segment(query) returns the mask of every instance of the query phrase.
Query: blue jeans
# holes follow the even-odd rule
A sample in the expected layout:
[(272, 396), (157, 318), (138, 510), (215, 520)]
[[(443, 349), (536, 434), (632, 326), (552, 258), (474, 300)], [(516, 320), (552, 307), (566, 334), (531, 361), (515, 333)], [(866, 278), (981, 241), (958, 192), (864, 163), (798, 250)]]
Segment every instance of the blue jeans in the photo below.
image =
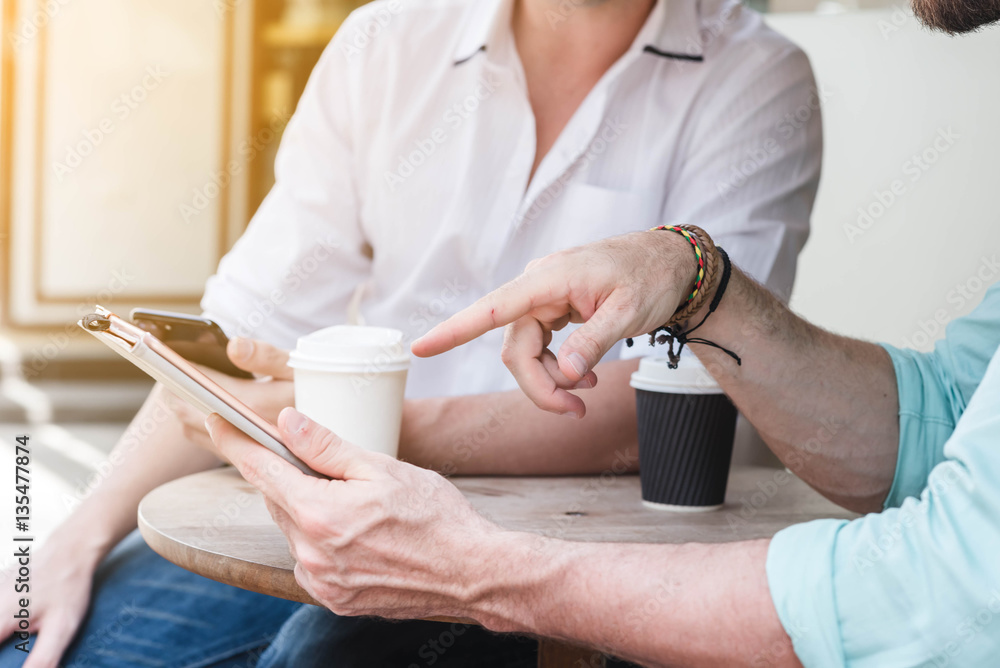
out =
[[(170, 563), (148, 548), (136, 530), (119, 544), (101, 564), (96, 574), (91, 605), (79, 632), (67, 650), (60, 665), (72, 668), (196, 668), (251, 668), (269, 645), (283, 624), (302, 605), (225, 585), (192, 573)], [(28, 655), (14, 648), (15, 641), (9, 640), (0, 647), (0, 667), (21, 666)]]
[[(376, 618), (358, 618), (340, 617), (323, 608), (308, 605), (302, 607), (286, 622), (268, 650), (263, 653), (256, 668), (424, 668), (535, 668), (537, 664), (537, 640), (523, 636), (495, 634), (479, 626), (426, 621), (397, 622)], [(612, 657), (607, 657), (606, 668), (640, 668), (636, 665)]]
[[(534, 668), (537, 660), (536, 640), (519, 636), (494, 634), (478, 626), (421, 621), (395, 622), (381, 619), (340, 617), (323, 608), (286, 601), (219, 583), (175, 566), (150, 550), (136, 530), (111, 552), (96, 572), (91, 606), (81, 627), (59, 665), (74, 668), (348, 668)], [(20, 667), (28, 656), (14, 647), (15, 639), (0, 644), (0, 668)]]
[(494, 634), (478, 626), (426, 621), (408, 621), (398, 622), (376, 618), (339, 617), (324, 608), (303, 605), (285, 624), (271, 646), (260, 659), (259, 668), (416, 668), (534, 668), (537, 664), (537, 642), (533, 639), (520, 636)]
[[(233, 587), (196, 575), (169, 562), (150, 550), (136, 530), (112, 551), (96, 571), (91, 605), (82, 626), (59, 664), (70, 668), (236, 668), (319, 667), (452, 668), (478, 666), (486, 668), (534, 668), (536, 653), (534, 640), (493, 634), (479, 627), (431, 622), (395, 622), (366, 618), (343, 618), (318, 607), (291, 602)], [(0, 645), (0, 668), (21, 666), (28, 656), (15, 648), (13, 639)]]

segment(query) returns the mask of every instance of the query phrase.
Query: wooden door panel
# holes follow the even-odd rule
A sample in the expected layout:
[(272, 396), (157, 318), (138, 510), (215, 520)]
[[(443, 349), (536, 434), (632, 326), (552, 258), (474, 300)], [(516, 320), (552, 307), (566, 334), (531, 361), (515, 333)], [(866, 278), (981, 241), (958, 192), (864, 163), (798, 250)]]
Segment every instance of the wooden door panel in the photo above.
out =
[(123, 311), (136, 304), (195, 307), (205, 280), (246, 219), (245, 168), (233, 148), (248, 131), (249, 40), (251, 3), (225, 3), (200, 0), (90, 0), (86, 2), (13, 0), (13, 47), (10, 166), (10, 250), (4, 302), (5, 326), (61, 326), (100, 299)]

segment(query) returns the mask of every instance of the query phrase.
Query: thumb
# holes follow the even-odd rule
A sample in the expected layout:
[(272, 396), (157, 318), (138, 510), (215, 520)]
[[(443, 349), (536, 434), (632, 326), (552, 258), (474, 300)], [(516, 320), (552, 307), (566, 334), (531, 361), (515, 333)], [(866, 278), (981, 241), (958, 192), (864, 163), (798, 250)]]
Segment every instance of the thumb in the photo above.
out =
[(351, 443), (344, 441), (336, 434), (315, 422), (292, 407), (286, 407), (278, 416), (278, 426), (286, 446), (303, 461), (316, 471), (324, 474), (335, 480), (371, 480), (377, 477), (380, 470), (384, 470), (385, 464), (382, 458), (394, 461), (387, 456), (367, 451)]
[(560, 371), (568, 378), (574, 381), (583, 380), (587, 375), (616, 343), (627, 336), (626, 331), (629, 322), (624, 309), (613, 304), (605, 303), (590, 319), (570, 334), (558, 351), (558, 363)]
[(243, 370), (263, 376), (268, 376), (281, 380), (292, 380), (292, 369), (288, 366), (289, 352), (262, 341), (238, 337), (230, 340), (227, 347), (227, 353), (233, 364)]

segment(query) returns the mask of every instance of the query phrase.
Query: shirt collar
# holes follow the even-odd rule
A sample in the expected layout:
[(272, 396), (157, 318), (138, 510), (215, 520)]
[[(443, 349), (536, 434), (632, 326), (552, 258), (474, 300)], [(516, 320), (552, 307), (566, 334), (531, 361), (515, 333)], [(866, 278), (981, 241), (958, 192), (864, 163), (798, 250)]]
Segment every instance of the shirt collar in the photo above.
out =
[[(659, 0), (638, 35), (633, 47), (665, 58), (698, 61), (703, 60), (703, 50), (700, 21), (700, 0)], [(502, 37), (509, 33), (514, 0), (475, 0), (470, 5), (454, 57), (455, 64), (460, 64), (472, 58), (480, 51), (496, 51)]]
[(634, 46), (652, 54), (666, 58), (681, 60), (702, 61), (704, 55), (701, 31), (700, 0), (659, 0), (636, 39)]
[(480, 51), (495, 52), (502, 36), (510, 32), (511, 19), (514, 0), (474, 0), (470, 4), (462, 30), (461, 37), (454, 55), (454, 63), (458, 65), (472, 58)]

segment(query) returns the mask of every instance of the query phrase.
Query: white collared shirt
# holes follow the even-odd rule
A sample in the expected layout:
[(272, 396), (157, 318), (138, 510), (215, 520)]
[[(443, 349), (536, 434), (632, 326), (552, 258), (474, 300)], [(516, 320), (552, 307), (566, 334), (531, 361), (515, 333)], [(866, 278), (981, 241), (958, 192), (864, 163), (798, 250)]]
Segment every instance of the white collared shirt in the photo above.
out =
[[(247, 230), (207, 285), (202, 307), (230, 333), (258, 337), (288, 348), (304, 333), (345, 321), (348, 302), (358, 285), (367, 284), (361, 310), (367, 324), (401, 328), (409, 342), (492, 289), (517, 276), (531, 259), (599, 239), (672, 222), (702, 225), (742, 268), (783, 296), (790, 292), (797, 256), (806, 239), (821, 163), (821, 129), (815, 83), (805, 54), (762, 24), (760, 17), (731, 0), (660, 0), (629, 50), (607, 72), (581, 104), (528, 183), (535, 154), (535, 122), (510, 27), (511, 0), (379, 0), (354, 12), (325, 51), (285, 132), (276, 160), (276, 183)], [(413, 360), (408, 387), (409, 396), (454, 395), (516, 388), (499, 355), (503, 332), (497, 332), (434, 360)], [(558, 11), (571, 11), (571, 2), (549, 13), (553, 31), (566, 28)], [(629, 350), (629, 355), (650, 353), (644, 344)]]

